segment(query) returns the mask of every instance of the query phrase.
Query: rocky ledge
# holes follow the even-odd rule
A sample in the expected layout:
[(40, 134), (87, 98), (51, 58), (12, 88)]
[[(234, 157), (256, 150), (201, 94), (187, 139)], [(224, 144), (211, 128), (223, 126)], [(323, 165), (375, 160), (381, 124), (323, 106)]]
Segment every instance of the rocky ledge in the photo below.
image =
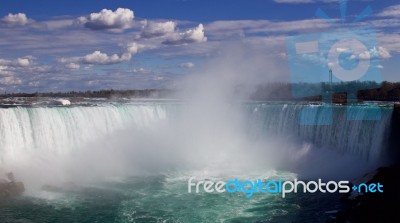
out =
[(24, 183), (16, 181), (12, 172), (10, 172), (3, 178), (4, 177), (0, 177), (0, 200), (6, 198), (8, 198), (20, 195), (25, 191)]
[(371, 174), (371, 178), (366, 175), (369, 179), (364, 182), (368, 184), (373, 183), (379, 183), (383, 185), (383, 193), (366, 193), (356, 194), (352, 193), (348, 194), (342, 198), (342, 201), (347, 208), (344, 210), (338, 212), (335, 218), (327, 222), (332, 223), (358, 223), (379, 222), (383, 223), (388, 222), (399, 222), (400, 204), (399, 206), (400, 196), (400, 168), (399, 164), (394, 166), (386, 167), (382, 167), (376, 170), (375, 173)]

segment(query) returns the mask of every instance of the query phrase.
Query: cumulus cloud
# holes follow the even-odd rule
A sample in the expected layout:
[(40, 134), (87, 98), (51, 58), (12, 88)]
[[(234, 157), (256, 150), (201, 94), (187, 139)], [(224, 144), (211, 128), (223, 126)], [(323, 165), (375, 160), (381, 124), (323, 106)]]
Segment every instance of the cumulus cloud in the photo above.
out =
[(12, 62), (10, 60), (0, 59), (0, 65), (3, 66), (8, 65)]
[(148, 38), (164, 36), (168, 34), (174, 33), (177, 25), (176, 22), (171, 21), (161, 22), (151, 22), (153, 21), (148, 22), (146, 21), (142, 31), (141, 36), (143, 38)]
[(16, 62), (19, 66), (26, 67), (30, 65), (31, 63), (31, 61), (27, 58), (18, 58)]
[(132, 55), (136, 54), (137, 53), (139, 49), (139, 45), (135, 42), (130, 42), (132, 43), (127, 44), (126, 49), (126, 53)]
[[(363, 52), (358, 55), (353, 54), (353, 55), (350, 56), (350, 59), (354, 60), (355, 59), (365, 60), (376, 59), (386, 59), (391, 58), (391, 54), (386, 48), (379, 46), (381, 47), (374, 47), (370, 49), (367, 51)], [(339, 53), (343, 53), (347, 52), (348, 53), (352, 53), (352, 50), (348, 48), (336, 48), (336, 51)]]
[(168, 39), (163, 42), (163, 44), (170, 45), (177, 45), (191, 43), (206, 42), (207, 38), (204, 33), (204, 29), (203, 24), (199, 24), (196, 28), (185, 30), (187, 31), (172, 34)]
[(118, 31), (122, 31), (131, 27), (132, 27), (134, 17), (134, 13), (132, 10), (125, 8), (119, 8), (114, 11), (106, 9), (101, 10), (99, 13), (92, 13), (86, 17), (80, 17), (77, 22), (84, 25), (87, 28), (94, 30), (105, 30)]
[(62, 63), (67, 64), (66, 67), (70, 69), (74, 67), (80, 63), (86, 64), (101, 65), (105, 65), (114, 64), (130, 60), (128, 58), (124, 57), (124, 54), (122, 55), (115, 54), (109, 55), (100, 51), (94, 51), (94, 52), (81, 57), (75, 57), (63, 58), (59, 59), (59, 62)]
[(124, 55), (120, 56), (116, 54), (108, 55), (105, 53), (100, 52), (102, 51), (96, 51), (92, 53), (87, 55), (82, 58), (83, 63), (92, 64), (101, 64), (99, 65), (112, 64), (119, 63), (123, 61), (127, 61), (128, 59), (123, 56)]
[(12, 74), (12, 72), (9, 67), (4, 65), (0, 65), (0, 75), (8, 75)]
[(340, 47), (336, 48), (336, 51), (339, 53), (350, 52), (352, 51), (348, 48), (345, 48)]
[(27, 67), (31, 65), (32, 65), (33, 61), (36, 58), (29, 56), (25, 56), (27, 57), (18, 58), (14, 60), (0, 59), (0, 66), (3, 66), (3, 71), (5, 68), (6, 67)]
[(400, 17), (400, 3), (399, 5), (395, 5), (385, 8), (384, 10), (377, 14), (377, 16), (382, 17)]
[(1, 19), (2, 22), (7, 25), (14, 26), (23, 26), (28, 24), (32, 22), (34, 20), (29, 19), (26, 15), (27, 14), (22, 13), (18, 13), (14, 14), (10, 13), (9, 14)]
[(79, 70), (80, 69), (80, 65), (76, 63), (69, 63), (65, 65), (66, 68), (70, 70)]
[(37, 58), (30, 56), (18, 58), (12, 59), (0, 59), (0, 85), (18, 85), (23, 83), (24, 77), (25, 75), (34, 74), (42, 74), (50, 71), (50, 67), (46, 65), (42, 65), (38, 64), (34, 61)]
[(188, 63), (183, 63), (179, 64), (179, 67), (184, 68), (193, 68), (195, 65), (191, 62), (186, 62)]
[(81, 57), (77, 57), (61, 58), (57, 61), (64, 64), (66, 64), (67, 69), (80, 69), (76, 66), (80, 64), (78, 63), (93, 65), (106, 65), (115, 64), (128, 61), (131, 60), (132, 56), (137, 53), (139, 49), (139, 45), (137, 43), (133, 42), (134, 43), (130, 43), (125, 47), (125, 51), (121, 54), (115, 54), (109, 55), (98, 50), (86, 55)]
[(11, 76), (8, 76), (0, 78), (0, 83), (6, 85), (10, 85), (21, 84), (22, 82), (22, 80), (18, 78)]
[(375, 48), (375, 53), (376, 51), (378, 56), (379, 54), (379, 57), (383, 59), (387, 59), (391, 57), (391, 55), (390, 53), (386, 48), (382, 47), (378, 47), (378, 49), (377, 51), (375, 47), (374, 50)]
[(359, 55), (359, 59), (364, 60), (374, 59), (378, 58), (383, 59), (387, 59), (391, 57), (391, 55), (389, 51), (385, 48), (383, 47), (379, 47), (377, 48), (375, 47), (371, 49), (367, 52), (364, 52)]
[[(196, 27), (181, 31), (177, 27), (177, 22), (171, 21), (161, 21), (163, 22), (155, 21), (147, 21), (147, 20), (143, 22), (143, 28), (140, 34), (140, 38), (144, 39), (157, 38), (156, 41), (160, 40), (160, 43), (164, 45), (181, 45), (193, 43), (206, 42), (208, 38), (205, 36), (203, 24), (200, 24)], [(151, 45), (147, 44), (147, 48), (154, 48), (154, 41), (152, 42), (147, 41)]]

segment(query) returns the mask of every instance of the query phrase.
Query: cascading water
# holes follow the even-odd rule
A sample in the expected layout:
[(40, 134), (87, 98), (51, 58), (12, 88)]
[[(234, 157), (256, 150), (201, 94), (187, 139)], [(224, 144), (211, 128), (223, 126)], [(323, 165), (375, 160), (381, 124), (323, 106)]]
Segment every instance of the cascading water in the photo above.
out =
[(167, 118), (167, 113), (165, 105), (151, 105), (140, 104), (136, 105), (123, 105), (115, 106), (111, 105), (103, 106), (64, 108), (66, 107), (42, 107), (38, 108), (20, 107), (5, 109), (0, 109), (0, 155), (2, 163), (12, 162), (24, 153), (34, 151), (41, 152), (45, 151), (49, 153), (60, 154), (64, 154), (70, 151), (78, 148), (89, 142), (98, 140), (116, 131), (132, 126), (139, 128), (148, 126), (155, 121), (162, 120)]
[[(0, 155), (2, 164), (18, 159), (19, 155), (29, 152), (39, 151), (57, 154), (64, 154), (81, 147), (86, 143), (99, 140), (116, 131), (130, 127), (143, 128), (161, 120), (169, 120), (177, 111), (177, 104), (159, 104), (149, 103), (143, 104), (108, 105), (84, 107), (42, 107), (38, 108), (20, 107), (5, 109), (0, 109)], [(278, 135), (300, 141), (306, 141), (315, 145), (336, 150), (342, 153), (350, 153), (371, 160), (379, 159), (383, 152), (386, 138), (388, 133), (392, 108), (383, 106), (380, 121), (347, 121), (346, 116), (347, 109), (343, 106), (334, 107), (333, 124), (328, 126), (322, 125), (307, 126), (299, 125), (298, 118), (299, 111), (309, 105), (267, 103), (245, 104), (248, 133), (254, 136), (267, 137), (273, 135)], [(367, 105), (355, 110), (350, 115), (355, 116), (362, 120), (362, 116), (371, 109)], [(318, 114), (323, 117), (323, 113)]]
[[(267, 220), (271, 222), (308, 222), (313, 219), (317, 222), (325, 221), (328, 217), (325, 212), (339, 207), (337, 194), (294, 195), (284, 199), (272, 194), (256, 194), (249, 200), (241, 194), (211, 194), (205, 193), (193, 194), (187, 193), (187, 180), (195, 175), (198, 179), (229, 180), (234, 178), (245, 179), (263, 179), (280, 178), (289, 180), (298, 177), (304, 169), (299, 168), (285, 169), (285, 165), (262, 166), (255, 170), (238, 164), (256, 164), (250, 167), (256, 167), (260, 164), (287, 161), (300, 161), (295, 159), (280, 159), (289, 156), (295, 156), (322, 151), (332, 151), (321, 160), (324, 165), (332, 158), (335, 172), (345, 173), (336, 167), (343, 166), (337, 157), (351, 155), (350, 164), (345, 170), (353, 168), (355, 163), (379, 161), (384, 154), (386, 137), (389, 129), (392, 107), (382, 107), (382, 118), (378, 121), (346, 121), (346, 107), (338, 106), (334, 107), (333, 126), (302, 126), (297, 123), (300, 110), (311, 105), (276, 103), (252, 103), (224, 105), (222, 109), (214, 106), (203, 108), (175, 102), (145, 102), (112, 105), (106, 103), (95, 106), (53, 107), (17, 107), (0, 110), (0, 147), (1, 167), (13, 170), (20, 179), (27, 183), (27, 191), (21, 199), (14, 200), (7, 207), (0, 210), (0, 219), (12, 222), (26, 219), (39, 222), (55, 222), (62, 216), (63, 221), (78, 222), (98, 221), (103, 222), (259, 222)], [(363, 106), (350, 115), (361, 119), (370, 110), (370, 106)], [(31, 187), (29, 176), (40, 183), (38, 188)], [(142, 168), (154, 171), (150, 174), (144, 173), (136, 174), (137, 170)], [(50, 181), (65, 173), (69, 174), (58, 182)], [(304, 150), (304, 144), (314, 146), (314, 150)], [(85, 181), (93, 175), (97, 175), (96, 181)], [(242, 171), (226, 172), (236, 166)], [(60, 183), (53, 186), (39, 187), (51, 183)], [(324, 169), (319, 165), (310, 169)], [(309, 166), (308, 160), (299, 160)], [(233, 113), (240, 109), (239, 115)], [(325, 114), (319, 112), (320, 118)], [(335, 159), (331, 154), (337, 154)], [(33, 206), (35, 211), (30, 211)]]
[[(333, 106), (333, 116), (323, 112), (324, 105), (311, 105), (317, 109), (317, 119), (333, 119), (332, 125), (301, 125), (299, 119), (300, 112), (305, 108), (310, 107), (310, 105), (280, 104), (263, 104), (249, 104), (248, 107), (250, 127), (255, 135), (261, 129), (270, 134), (281, 135), (294, 138), (300, 141), (306, 141), (320, 147), (336, 150), (344, 154), (353, 154), (359, 156), (363, 159), (375, 161), (385, 155), (385, 151), (392, 112), (392, 108), (388, 106), (381, 107), (378, 113), (375, 106), (361, 105), (353, 109), (348, 110), (346, 106)], [(377, 120), (365, 120), (367, 116), (371, 119), (370, 115)], [(347, 120), (347, 117), (351, 117), (355, 120)]]

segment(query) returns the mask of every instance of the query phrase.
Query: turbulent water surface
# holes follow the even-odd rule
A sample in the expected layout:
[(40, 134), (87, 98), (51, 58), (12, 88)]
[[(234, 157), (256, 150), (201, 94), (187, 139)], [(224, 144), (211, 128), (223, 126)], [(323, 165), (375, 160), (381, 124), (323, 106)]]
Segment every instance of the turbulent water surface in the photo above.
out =
[[(255, 194), (251, 199), (240, 193), (188, 193), (187, 182), (191, 176), (197, 179), (228, 180), (236, 178), (245, 180), (264, 179), (314, 179), (318, 178), (337, 179), (337, 172), (349, 179), (383, 161), (385, 157), (385, 148), (392, 110), (390, 106), (382, 106), (378, 121), (363, 121), (364, 117), (375, 115), (373, 105), (358, 105), (357, 109), (349, 110), (342, 106), (333, 106), (333, 117), (325, 117), (322, 111), (318, 113), (319, 118), (334, 118), (333, 126), (303, 126), (298, 124), (299, 110), (312, 105), (279, 103), (248, 103), (234, 104), (221, 108), (203, 109), (180, 102), (141, 102), (129, 103), (99, 103), (88, 106), (52, 107), (14, 107), (0, 109), (0, 164), (3, 171), (12, 170), (19, 179), (25, 182), (27, 189), (25, 196), (0, 202), (0, 218), (2, 222), (322, 222), (330, 217), (326, 212), (340, 208), (337, 194), (290, 194), (286, 199), (276, 194)], [(347, 116), (356, 117), (357, 121), (347, 121)], [(323, 109), (326, 105), (313, 105)]]

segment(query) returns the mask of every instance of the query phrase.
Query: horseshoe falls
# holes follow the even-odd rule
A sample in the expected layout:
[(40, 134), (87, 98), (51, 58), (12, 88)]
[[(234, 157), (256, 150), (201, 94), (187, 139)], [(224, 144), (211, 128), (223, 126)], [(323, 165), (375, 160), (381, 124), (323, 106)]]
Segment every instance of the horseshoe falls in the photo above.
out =
[[(79, 105), (44, 107), (13, 107), (0, 109), (0, 171), (13, 171), (17, 178), (25, 183), (26, 191), (22, 197), (11, 200), (9, 205), (0, 211), (0, 217), (8, 222), (58, 222), (61, 218), (67, 222), (285, 222), (325, 221), (329, 216), (326, 212), (340, 207), (338, 200), (339, 194), (314, 194), (297, 194), (284, 199), (274, 194), (256, 194), (249, 200), (243, 194), (188, 193), (188, 178), (216, 180), (269, 178), (338, 179), (339, 175), (348, 180), (385, 162), (389, 155), (387, 151), (393, 107), (389, 105), (381, 105), (378, 121), (364, 120), (365, 116), (374, 116), (376, 107), (365, 104), (358, 105), (357, 109), (347, 110), (345, 106), (333, 106), (333, 114), (330, 118), (322, 111), (326, 104), (312, 105), (301, 103), (260, 102), (254, 103), (233, 103), (228, 105), (203, 108), (186, 102), (152, 101), (125, 103), (99, 103), (88, 106)], [(318, 119), (333, 119), (332, 125), (299, 125), (299, 115), (303, 108), (316, 106)], [(346, 120), (352, 116), (356, 121)]]
[[(115, 132), (130, 128), (143, 129), (150, 128), (152, 124), (156, 124), (162, 121), (172, 121), (177, 113), (177, 107), (184, 105), (172, 104), (157, 104), (148, 103), (144, 104), (106, 105), (87, 107), (40, 107), (36, 108), (30, 107), (20, 107), (5, 109), (0, 109), (1, 163), (15, 162), (21, 154), (32, 152), (39, 152), (62, 156), (80, 148), (87, 143), (102, 139), (111, 135)], [(332, 125), (300, 125), (298, 121), (298, 114), (306, 105), (270, 104), (260, 103), (258, 104), (245, 104), (243, 108), (248, 122), (245, 127), (250, 137), (258, 136), (267, 138), (272, 135), (283, 136), (302, 142), (306, 142), (323, 147), (327, 147), (340, 153), (357, 155), (362, 159), (375, 160), (380, 158), (385, 153), (384, 144), (389, 130), (391, 114), (391, 107), (382, 107), (382, 116), (379, 121), (347, 121), (346, 117), (347, 107), (339, 106), (335, 107), (335, 117), (326, 116), (322, 113), (318, 114), (324, 118), (331, 118), (335, 120)], [(370, 107), (364, 106), (357, 110), (353, 110), (351, 116), (358, 116), (361, 120)]]
[(65, 108), (63, 107), (45, 108), (37, 108), (21, 107), (6, 109), (0, 109), (0, 135), (2, 139), (0, 143), (2, 163), (13, 162), (22, 154), (29, 152), (43, 152), (60, 155), (65, 154), (77, 149), (86, 143), (91, 141), (95, 141), (105, 137), (115, 131), (123, 129), (132, 125), (138, 128), (145, 127), (158, 120), (162, 120), (167, 118), (166, 109), (161, 105), (147, 106), (149, 105), (116, 106), (82, 107)]
[[(267, 133), (280, 135), (291, 136), (301, 142), (308, 142), (319, 147), (329, 148), (343, 154), (352, 154), (371, 161), (376, 161), (382, 158), (385, 154), (385, 144), (387, 143), (390, 125), (392, 111), (392, 107), (381, 107), (381, 108), (365, 106), (355, 106), (354, 109), (348, 109), (344, 106), (332, 106), (333, 117), (326, 113), (322, 110), (328, 106), (317, 105), (316, 109), (317, 113), (317, 119), (333, 120), (331, 125), (301, 125), (299, 119), (299, 115), (302, 110), (310, 105), (283, 105), (259, 104), (250, 106), (250, 126), (255, 126), (259, 125), (258, 129), (262, 128)], [(348, 119), (347, 117), (352, 117), (354, 121)], [(311, 106), (315, 108), (316, 104)], [(378, 113), (376, 109), (380, 110)]]

